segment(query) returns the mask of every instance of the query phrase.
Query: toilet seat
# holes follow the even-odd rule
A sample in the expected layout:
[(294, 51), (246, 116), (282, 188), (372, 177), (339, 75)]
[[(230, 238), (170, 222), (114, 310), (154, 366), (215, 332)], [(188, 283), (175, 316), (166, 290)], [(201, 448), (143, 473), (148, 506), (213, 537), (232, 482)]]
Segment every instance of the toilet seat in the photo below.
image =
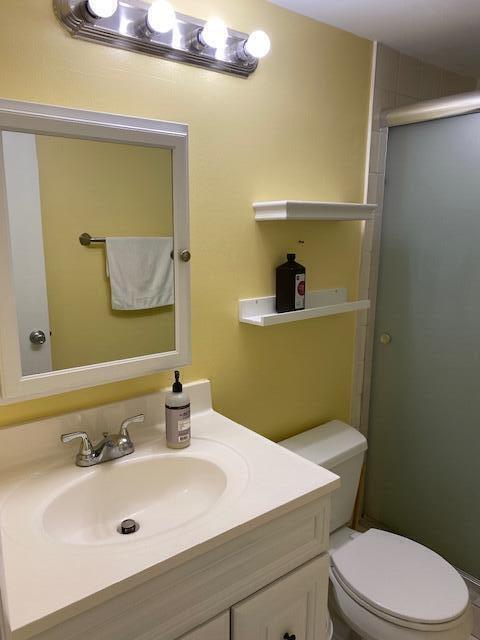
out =
[(473, 626), (473, 617), (471, 607), (467, 608), (465, 612), (456, 620), (447, 623), (435, 625), (424, 625), (412, 623), (411, 627), (400, 625), (377, 615), (360, 604), (347, 593), (337, 580), (332, 570), (330, 577), (329, 608), (332, 614), (340, 617), (346, 624), (363, 638), (367, 640), (468, 640)]
[(353, 600), (376, 616), (400, 626), (412, 629), (431, 629), (438, 626), (448, 627), (462, 616), (469, 607), (469, 597), (467, 587), (458, 572), (439, 555), (427, 548), (406, 538), (382, 531), (371, 529), (337, 549), (331, 550), (332, 572), (338, 584)]

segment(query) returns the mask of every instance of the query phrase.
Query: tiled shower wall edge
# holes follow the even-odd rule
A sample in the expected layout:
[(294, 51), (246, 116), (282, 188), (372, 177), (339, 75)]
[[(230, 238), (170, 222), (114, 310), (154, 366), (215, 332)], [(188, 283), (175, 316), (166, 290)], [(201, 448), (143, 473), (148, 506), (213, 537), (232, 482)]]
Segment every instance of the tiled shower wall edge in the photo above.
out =
[[(360, 428), (363, 376), (365, 356), (366, 335), (368, 319), (368, 311), (363, 311), (356, 314), (355, 341), (355, 348), (353, 362), (351, 399), (350, 424), (356, 428)], [(375, 203), (376, 201), (369, 198), (370, 184), (370, 169), (373, 137), (374, 131), (373, 122), (378, 43), (374, 41), (372, 49), (372, 56), (370, 90), (370, 98), (368, 122), (368, 132), (366, 148), (364, 192), (363, 199), (364, 203)], [(358, 299), (368, 299), (369, 291), (369, 280), (370, 276), (369, 269), (372, 234), (374, 226), (374, 220), (367, 220), (364, 224), (363, 231), (359, 270), (358, 293)]]

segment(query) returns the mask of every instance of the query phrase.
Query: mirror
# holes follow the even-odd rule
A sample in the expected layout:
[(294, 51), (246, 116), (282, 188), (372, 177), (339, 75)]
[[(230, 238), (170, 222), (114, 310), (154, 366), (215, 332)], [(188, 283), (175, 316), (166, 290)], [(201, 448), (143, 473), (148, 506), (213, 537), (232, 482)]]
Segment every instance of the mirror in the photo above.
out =
[[(115, 128), (100, 131), (96, 120), (115, 117), (81, 112), (81, 121), (90, 120), (89, 135), (68, 134), (69, 123), (62, 121), (73, 116), (73, 111), (60, 109), (52, 131), (5, 127), (0, 127), (1, 161), (3, 169), (3, 219), (10, 262), (8, 284), (15, 302), (10, 314), (15, 326), (6, 340), (17, 339), (16, 367), (20, 378), (14, 382), (5, 370), (5, 358), (12, 359), (11, 345), (2, 345), (2, 395), (10, 383), (27, 382), (53, 374), (58, 382), (77, 371), (82, 373), (80, 387), (98, 383), (84, 374), (102, 367), (104, 383), (109, 381), (108, 370), (115, 380), (184, 364), (189, 357), (189, 318), (183, 315), (188, 309), (188, 267), (179, 257), (178, 247), (185, 252), (188, 230), (186, 215), (186, 153), (185, 138), (156, 131), (162, 123), (124, 118), (115, 123), (129, 129), (126, 141)], [(136, 141), (131, 124), (143, 124)], [(149, 366), (125, 368), (120, 374), (121, 364), (142, 364)], [(149, 143), (145, 139), (145, 128), (150, 128)], [(182, 129), (186, 138), (186, 126), (170, 125)]]
[[(171, 150), (167, 149), (4, 131), (2, 137), (14, 279), (23, 376), (175, 350), (173, 263), (170, 256), (173, 249)], [(128, 269), (123, 265), (137, 249), (152, 252), (152, 267), (146, 282), (133, 272), (137, 268), (148, 268), (149, 260), (131, 261)], [(79, 241), (81, 234), (90, 231), (103, 239), (83, 246)], [(118, 245), (109, 239), (133, 238)], [(120, 273), (109, 274), (116, 267)]]

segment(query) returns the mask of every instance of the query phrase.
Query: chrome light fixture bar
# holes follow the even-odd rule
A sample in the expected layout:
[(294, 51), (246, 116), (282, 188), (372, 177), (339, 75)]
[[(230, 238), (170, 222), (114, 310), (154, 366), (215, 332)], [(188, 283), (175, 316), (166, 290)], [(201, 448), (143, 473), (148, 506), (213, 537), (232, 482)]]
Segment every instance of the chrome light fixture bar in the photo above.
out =
[(114, 47), (143, 53), (243, 77), (248, 77), (257, 69), (259, 59), (268, 53), (270, 46), (269, 37), (263, 32), (255, 32), (251, 35), (228, 29), (220, 18), (212, 18), (206, 21), (177, 13), (167, 0), (156, 0), (152, 3), (136, 0), (53, 0), (53, 7), (56, 16), (73, 37)]

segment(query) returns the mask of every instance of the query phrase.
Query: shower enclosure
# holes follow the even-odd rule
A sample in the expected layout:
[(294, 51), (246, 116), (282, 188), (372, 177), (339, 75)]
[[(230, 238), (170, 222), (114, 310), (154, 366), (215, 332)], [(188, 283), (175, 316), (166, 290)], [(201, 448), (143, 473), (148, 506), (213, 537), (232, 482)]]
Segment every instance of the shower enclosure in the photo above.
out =
[(480, 112), (480, 92), (425, 108), (411, 107), (391, 114), (389, 134), (378, 291), (375, 327), (365, 514), (395, 531), (426, 545), (439, 553), (460, 569), (479, 579), (480, 575)]

